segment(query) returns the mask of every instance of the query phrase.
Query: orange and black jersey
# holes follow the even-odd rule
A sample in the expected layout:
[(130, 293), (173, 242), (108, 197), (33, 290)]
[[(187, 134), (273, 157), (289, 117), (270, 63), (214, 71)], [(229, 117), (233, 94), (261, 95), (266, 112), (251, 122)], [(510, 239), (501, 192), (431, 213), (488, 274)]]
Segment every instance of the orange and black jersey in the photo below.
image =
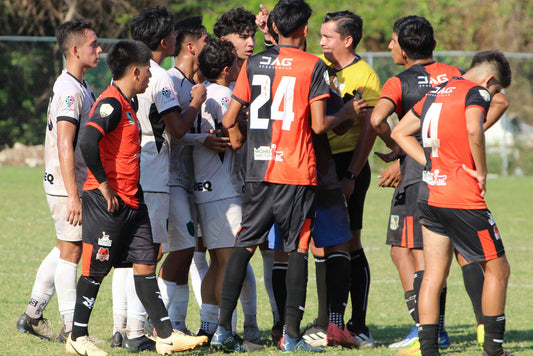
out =
[(472, 169), (476, 169), (470, 148), (465, 115), (466, 110), (475, 107), (481, 109), (486, 116), (491, 100), (490, 93), (484, 88), (470, 81), (460, 78), (454, 78), (448, 82), (438, 86), (429, 92), (427, 96), (413, 107), (412, 112), (421, 118), (421, 135), (427, 163), (423, 171), (423, 182), (421, 186), (418, 201), (423, 202), (435, 207), (462, 209), (487, 209), (486, 204), (481, 194), (477, 181), (467, 171), (462, 168), (463, 164)]
[[(451, 79), (462, 75), (461, 71), (455, 67), (437, 62), (431, 62), (424, 64), (416, 64), (398, 75), (387, 80), (383, 87), (380, 98), (388, 99), (394, 104), (396, 113), (400, 119), (422, 98), (435, 86), (446, 82)], [(420, 181), (421, 177), (422, 166), (409, 157), (401, 157), (401, 171), (402, 177), (401, 186), (406, 186)], [(421, 144), (420, 134), (415, 136)]]
[(311, 134), (311, 123), (310, 104), (317, 100), (327, 99), (329, 95), (329, 77), (326, 64), (317, 57), (293, 47), (283, 46), (276, 46), (247, 59), (241, 70), (232, 97), (244, 105), (249, 105), (248, 142), (246, 182), (265, 182), (296, 185), (317, 185), (316, 161)]
[(90, 117), (81, 139), (81, 147), (88, 169), (88, 177), (83, 190), (96, 190), (103, 181), (108, 180), (110, 186), (129, 207), (137, 209), (140, 201), (142, 201), (142, 191), (139, 186), (140, 134), (140, 125), (133, 106), (130, 102), (120, 91), (118, 87), (111, 84), (101, 95), (91, 110)]

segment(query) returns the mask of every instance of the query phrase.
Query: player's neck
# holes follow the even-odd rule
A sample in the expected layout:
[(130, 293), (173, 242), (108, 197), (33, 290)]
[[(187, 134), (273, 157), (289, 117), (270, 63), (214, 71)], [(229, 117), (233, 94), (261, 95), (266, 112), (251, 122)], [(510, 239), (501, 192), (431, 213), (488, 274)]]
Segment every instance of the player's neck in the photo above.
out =
[(113, 81), (113, 84), (120, 89), (120, 92), (130, 101), (131, 101), (133, 97), (137, 94), (133, 85), (125, 79), (121, 80), (119, 80)]
[(176, 57), (175, 60), (175, 67), (178, 68), (189, 81), (194, 82), (194, 80), (195, 68), (193, 59), (191, 58)]
[(153, 57), (153, 59), (157, 64), (161, 65), (164, 60), (167, 56), (164, 52), (158, 49), (159, 50), (152, 51)]
[(408, 69), (413, 66), (417, 64), (425, 64), (433, 62), (433, 58), (431, 57), (424, 59), (412, 59), (406, 58), (405, 67), (405, 69)]
[(86, 74), (89, 68), (90, 67), (84, 67), (76, 63), (69, 62), (67, 61), (65, 68), (67, 71), (69, 73), (81, 82), (83, 82), (85, 74)]

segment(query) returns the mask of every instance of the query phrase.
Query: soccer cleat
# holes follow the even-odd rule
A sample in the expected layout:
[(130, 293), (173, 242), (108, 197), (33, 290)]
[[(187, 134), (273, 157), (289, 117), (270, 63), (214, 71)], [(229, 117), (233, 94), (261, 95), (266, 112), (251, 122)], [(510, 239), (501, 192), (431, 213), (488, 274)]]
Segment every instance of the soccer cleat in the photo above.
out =
[(260, 343), (255, 343), (251, 341), (242, 339), (239, 335), (235, 334), (234, 333), (234, 338), (245, 348), (247, 352), (262, 350), (264, 349), (264, 346)]
[(327, 334), (327, 344), (331, 346), (336, 345), (346, 347), (354, 347), (358, 348), (360, 345), (359, 341), (356, 339), (356, 335), (350, 331), (346, 328), (342, 331), (335, 323), (330, 323), (328, 327)]
[(309, 344), (316, 347), (327, 346), (327, 329), (324, 328), (317, 325), (316, 320), (313, 324), (309, 324), (304, 331), (302, 338)]
[(117, 331), (113, 334), (110, 346), (112, 348), (118, 348), (123, 347), (123, 337), (121, 332)]
[(438, 334), (438, 340), (439, 348), (444, 349), (450, 347), (450, 342), (448, 334), (445, 330)]
[(250, 342), (254, 344), (261, 344), (261, 333), (257, 325), (253, 326), (244, 326), (243, 337), (244, 340)]
[(419, 340), (417, 340), (408, 348), (404, 349), (400, 349), (397, 354), (404, 355), (417, 356), (421, 356), (420, 344)]
[(282, 353), (303, 352), (315, 352), (317, 353), (325, 351), (321, 348), (315, 347), (306, 342), (302, 337), (294, 339), (285, 334), (282, 339), (282, 344), (281, 349)]
[(283, 322), (279, 321), (274, 325), (273, 326), (271, 330), (271, 335), (272, 339), (275, 344), (279, 344), (283, 335)]
[(156, 351), (156, 343), (145, 335), (141, 335), (143, 336), (129, 339), (126, 335), (122, 343), (122, 347), (123, 347), (131, 352), (150, 351)]
[(197, 336), (206, 336), (208, 338), (208, 342), (210, 342), (213, 336), (213, 334), (211, 334), (206, 331), (202, 329), (199, 329), (196, 335)]
[(355, 329), (355, 325), (353, 323), (351, 319), (346, 325), (346, 329), (350, 331), (355, 334), (356, 339), (359, 343), (361, 348), (362, 347), (371, 348), (375, 347), (375, 342), (369, 329), (365, 328), (366, 330), (362, 332), (358, 333)]
[(391, 344), (387, 347), (397, 349), (404, 349), (408, 348), (414, 344), (417, 340), (418, 342), (418, 334), (417, 327), (413, 326), (407, 336), (404, 337), (401, 341)]
[(231, 331), (228, 331), (223, 327), (219, 325), (216, 331), (211, 340), (211, 347), (217, 350), (233, 353), (240, 353), (247, 352), (246, 348), (242, 344), (239, 339), (232, 335)]
[(107, 352), (98, 348), (89, 338), (86, 334), (86, 336), (79, 337), (75, 340), (72, 340), (70, 333), (69, 335), (66, 344), (65, 348), (67, 353), (71, 354), (89, 356), (108, 356)]
[(169, 354), (175, 352), (180, 352), (184, 351), (191, 350), (208, 342), (207, 336), (190, 336), (186, 335), (182, 332), (177, 330), (173, 330), (173, 333), (169, 337), (165, 338), (160, 338), (159, 335), (156, 339), (156, 351), (160, 354)]
[(477, 327), (476, 331), (477, 333), (477, 341), (479, 345), (483, 348), (485, 336), (485, 333), (484, 324), (479, 324)]
[(29, 317), (26, 313), (23, 313), (17, 321), (16, 326), (19, 331), (33, 335), (47, 341), (52, 341), (57, 340), (58, 336), (51, 328), (48, 322), (48, 320), (42, 317), (38, 318), (33, 318)]

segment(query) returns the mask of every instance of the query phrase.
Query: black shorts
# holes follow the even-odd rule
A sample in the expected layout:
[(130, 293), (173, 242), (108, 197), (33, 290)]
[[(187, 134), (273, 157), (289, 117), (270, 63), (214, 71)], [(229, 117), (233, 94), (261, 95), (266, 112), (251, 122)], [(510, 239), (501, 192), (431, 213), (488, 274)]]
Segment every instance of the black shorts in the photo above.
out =
[(141, 202), (138, 209), (134, 209), (128, 206), (119, 198), (119, 209), (111, 214), (107, 209), (107, 202), (99, 190), (83, 191), (82, 202), (83, 223), (82, 228), (83, 253), (82, 274), (89, 277), (105, 277), (113, 266), (123, 266), (125, 262), (147, 265), (155, 265), (157, 261), (157, 251), (154, 246), (153, 242), (150, 222), (146, 205)]
[[(360, 173), (356, 178), (354, 184), (354, 191), (347, 201), (348, 207), (348, 212), (350, 220), (350, 231), (362, 230), (363, 212), (366, 193), (369, 187), (371, 178), (371, 173), (369, 165), (367, 160)], [(351, 161), (353, 155), (353, 151), (335, 154), (333, 156), (335, 163), (338, 179), (342, 179)]]
[(396, 188), (392, 199), (386, 244), (400, 247), (421, 249), (423, 245), (421, 226), (415, 217), (417, 209), (417, 199), (420, 182), (406, 187)]
[(316, 207), (315, 202), (316, 187), (312, 186), (290, 185), (277, 184), (262, 182), (248, 182), (245, 186), (245, 190), (242, 207), (243, 213), (241, 228), (237, 234), (236, 247), (250, 247), (258, 245), (268, 240), (268, 234), (274, 222), (278, 223), (284, 242), (284, 250), (289, 253), (299, 249), (308, 249), (309, 241), (314, 224)]
[(461, 209), (442, 208), (430, 206), (424, 203), (418, 203), (419, 208), (417, 214), (421, 225), (433, 232), (439, 234), (448, 236), (455, 249), (469, 262), (477, 262), (493, 260), (505, 254), (503, 243), (497, 227), (492, 215), (488, 209), (479, 209), (475, 210)]

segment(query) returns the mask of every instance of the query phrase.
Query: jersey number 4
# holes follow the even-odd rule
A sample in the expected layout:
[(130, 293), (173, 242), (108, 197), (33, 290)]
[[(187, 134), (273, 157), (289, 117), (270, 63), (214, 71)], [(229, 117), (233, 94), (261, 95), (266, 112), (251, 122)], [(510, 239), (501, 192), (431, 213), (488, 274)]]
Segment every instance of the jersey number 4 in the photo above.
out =
[[(269, 76), (265, 75), (254, 75), (252, 79), (252, 86), (259, 86), (261, 89), (260, 94), (254, 99), (250, 105), (250, 129), (267, 129), (269, 124), (269, 120), (282, 120), (282, 130), (290, 130), (291, 124), (294, 119), (293, 102), (294, 104), (294, 91), (297, 77), (283, 76), (276, 90), (272, 102), (270, 97), (271, 87), (271, 80)], [(262, 107), (270, 102), (270, 118), (266, 117), (259, 117), (259, 112)], [(267, 110), (262, 112), (269, 112)]]
[(432, 150), (431, 157), (438, 157), (438, 150), (440, 147), (440, 141), (438, 137), (438, 127), (440, 115), (442, 108), (442, 103), (434, 103), (430, 105), (430, 106), (425, 115), (423, 120), (423, 124), (421, 133), (422, 135), (423, 147), (430, 147)]

